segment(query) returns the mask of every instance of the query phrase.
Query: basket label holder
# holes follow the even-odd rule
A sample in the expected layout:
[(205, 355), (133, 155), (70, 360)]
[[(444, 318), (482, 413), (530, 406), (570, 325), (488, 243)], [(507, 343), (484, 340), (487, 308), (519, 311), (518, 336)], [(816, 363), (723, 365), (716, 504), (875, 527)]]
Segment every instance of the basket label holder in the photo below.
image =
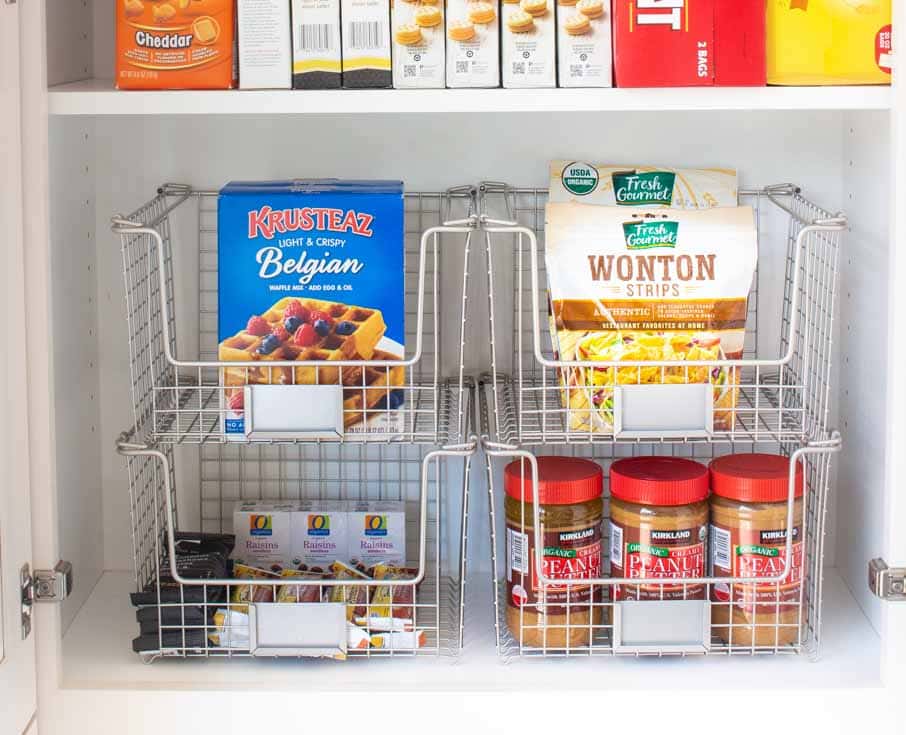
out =
[(683, 654), (707, 653), (711, 647), (711, 624), (710, 603), (706, 600), (627, 600), (616, 602), (613, 607), (613, 652), (621, 654), (645, 654), (660, 653)]
[(283, 440), (336, 439), (344, 435), (343, 414), (343, 386), (337, 385), (248, 385), (244, 386), (245, 426), (245, 437), (249, 440)]
[(713, 386), (707, 383), (693, 384), (647, 384), (614, 386), (614, 430), (616, 438), (660, 439), (664, 435), (705, 438), (713, 435), (714, 411)]
[(256, 603), (249, 606), (249, 648), (251, 656), (262, 657), (305, 657), (330, 658), (345, 657), (347, 650), (346, 603), (317, 603)]

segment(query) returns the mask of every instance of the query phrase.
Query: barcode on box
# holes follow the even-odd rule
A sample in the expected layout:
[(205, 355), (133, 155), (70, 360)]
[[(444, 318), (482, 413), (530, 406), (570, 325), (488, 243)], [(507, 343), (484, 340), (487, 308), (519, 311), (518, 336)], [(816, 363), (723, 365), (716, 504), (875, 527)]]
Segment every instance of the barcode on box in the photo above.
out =
[(469, 61), (457, 61), (455, 67), (455, 72), (463, 74), (468, 73), (469, 67)]
[(583, 66), (579, 65), (570, 65), (570, 74), (573, 76), (582, 76), (584, 70)]
[(509, 564), (507, 570), (507, 577), (508, 581), (512, 581), (512, 574), (514, 571), (521, 574), (528, 574), (528, 538), (526, 534), (509, 528), (507, 530), (507, 543), (509, 551)]
[(622, 568), (623, 560), (623, 529), (620, 527), (611, 523), (610, 528), (610, 558), (611, 564)]
[(347, 24), (348, 43), (350, 48), (354, 50), (378, 49), (383, 47), (383, 35), (381, 23), (376, 21), (372, 22), (363, 21), (361, 22), (351, 22)]
[(513, 62), (513, 75), (522, 74), (526, 74), (526, 68), (524, 62)]
[(404, 65), (404, 77), (411, 78), (416, 76), (416, 65)]
[(711, 525), (711, 557), (713, 565), (727, 571), (731, 571), (731, 536), (729, 531)]
[(296, 51), (315, 52), (328, 51), (334, 49), (334, 40), (333, 27), (329, 24), (301, 24), (296, 38)]

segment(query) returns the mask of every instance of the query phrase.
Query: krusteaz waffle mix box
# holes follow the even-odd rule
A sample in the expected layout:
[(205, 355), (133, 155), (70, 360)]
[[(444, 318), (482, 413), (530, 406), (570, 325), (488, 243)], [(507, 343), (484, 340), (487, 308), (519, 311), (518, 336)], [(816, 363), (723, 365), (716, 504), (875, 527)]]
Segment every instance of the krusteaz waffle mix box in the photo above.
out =
[[(218, 203), (219, 361), (254, 361), (262, 367), (223, 368), (224, 391), (225, 434), (244, 439), (243, 388), (245, 384), (302, 385), (343, 383), (343, 425), (348, 432), (386, 433), (398, 430), (405, 371), (403, 367), (330, 367), (334, 360), (402, 360), (404, 356), (404, 213), (403, 184), (399, 181), (352, 181), (323, 179), (262, 182), (232, 182), (221, 190)], [(269, 366), (274, 360), (315, 361), (324, 365), (275, 368)]]

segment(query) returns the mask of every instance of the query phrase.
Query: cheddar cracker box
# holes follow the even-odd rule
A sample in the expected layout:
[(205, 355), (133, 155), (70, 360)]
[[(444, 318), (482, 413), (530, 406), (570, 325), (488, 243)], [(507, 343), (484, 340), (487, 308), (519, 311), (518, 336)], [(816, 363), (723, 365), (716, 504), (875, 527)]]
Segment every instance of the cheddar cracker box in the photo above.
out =
[(613, 3), (614, 47), (614, 68), (616, 85), (620, 87), (726, 86), (763, 86), (766, 78), (765, 43), (765, 0), (628, 0)]
[(234, 0), (116, 0), (116, 85), (118, 89), (229, 89), (235, 85), (234, 62), (235, 20)]
[[(247, 384), (274, 385), (342, 385), (342, 427), (349, 432), (385, 433), (394, 430), (390, 414), (402, 405), (405, 368), (394, 363), (404, 358), (404, 203), (402, 182), (319, 179), (264, 182), (232, 182), (220, 191), (218, 206), (218, 353), (220, 362), (251, 362), (256, 365), (222, 369), (225, 392), (225, 434), (245, 435), (243, 386)], [(337, 361), (383, 361), (386, 365), (355, 367), (335, 365)], [(298, 366), (270, 367), (274, 361), (296, 362)]]

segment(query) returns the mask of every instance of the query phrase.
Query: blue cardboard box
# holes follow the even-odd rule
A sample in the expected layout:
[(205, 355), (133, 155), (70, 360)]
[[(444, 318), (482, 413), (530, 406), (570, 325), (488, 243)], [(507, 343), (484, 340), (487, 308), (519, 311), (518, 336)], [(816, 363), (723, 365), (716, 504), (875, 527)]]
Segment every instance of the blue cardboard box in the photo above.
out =
[[(219, 360), (224, 361), (259, 361), (262, 368), (224, 369), (226, 385), (356, 383), (359, 388), (367, 381), (345, 369), (330, 368), (330, 360), (391, 360), (404, 358), (405, 323), (404, 284), (404, 211), (403, 184), (399, 181), (346, 181), (334, 179), (315, 179), (260, 182), (231, 182), (221, 190), (218, 201), (218, 304)], [(362, 414), (400, 403), (399, 389), (390, 394), (373, 386), (344, 401), (344, 422), (349, 426), (367, 422)], [(241, 409), (237, 399), (227, 396), (230, 408), (237, 409), (233, 419), (227, 418), (226, 433), (244, 433)], [(271, 360), (324, 361), (323, 367), (268, 368)], [(378, 376), (383, 388), (401, 384), (403, 371), (394, 369)]]

